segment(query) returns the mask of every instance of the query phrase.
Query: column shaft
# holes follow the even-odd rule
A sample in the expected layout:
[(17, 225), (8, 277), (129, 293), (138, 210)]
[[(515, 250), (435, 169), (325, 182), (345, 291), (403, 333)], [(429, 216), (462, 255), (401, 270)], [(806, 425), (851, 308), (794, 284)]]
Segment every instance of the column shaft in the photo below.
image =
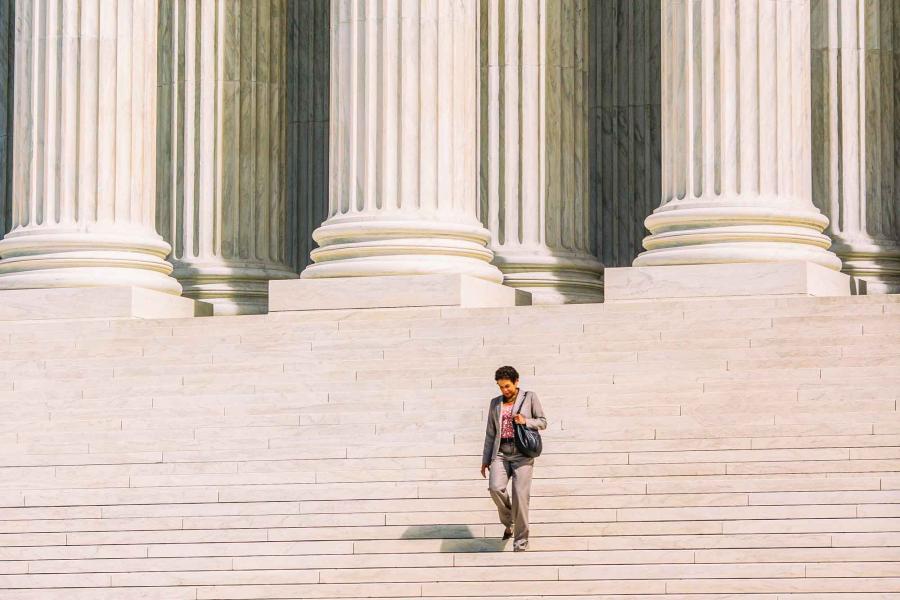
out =
[(478, 0), (378, 2), (366, 0), (344, 0), (331, 3), (331, 74), (329, 219), (313, 234), (320, 247), (310, 254), (314, 262), (303, 273), (303, 278), (434, 273), (463, 273), (499, 283), (503, 276), (490, 262), (489, 233), (479, 222), (478, 207)]
[(812, 0), (813, 96), (813, 198), (831, 222), (827, 231), (834, 241), (833, 250), (843, 259), (845, 272), (866, 279), (868, 293), (900, 293), (900, 124), (898, 120), (900, 93), (900, 4), (894, 0)]
[(588, 126), (588, 0), (541, 0), (523, 3), (518, 0), (481, 0), (482, 56), (482, 122), (486, 129), (481, 136), (482, 201), (486, 203), (486, 222), (493, 236), (494, 262), (503, 270), (505, 284), (531, 291), (535, 302), (553, 303), (599, 301), (602, 296), (602, 266), (591, 253), (592, 244), (589, 193)]
[(161, 20), (164, 80), (161, 85), (160, 170), (161, 205), (159, 227), (173, 244), (172, 259), (186, 296), (214, 303), (216, 315), (266, 312), (268, 280), (296, 276), (287, 264), (286, 232), (287, 212), (284, 185), (285, 146), (286, 0), (247, 0), (235, 3), (222, 0), (163, 0)]
[(24, 288), (131, 285), (177, 294), (181, 286), (169, 276), (172, 266), (164, 260), (170, 247), (155, 231), (156, 162), (154, 136), (156, 124), (157, 0), (75, 0), (68, 2), (41, 0), (16, 0), (15, 76), (12, 231), (0, 242), (0, 288)]
[(635, 260), (635, 266), (708, 263), (810, 261), (838, 271), (841, 261), (827, 250), (831, 240), (821, 233), (829, 221), (811, 203), (810, 72), (809, 2), (805, 0), (738, 2), (664, 0), (662, 7), (662, 204), (645, 222), (652, 235), (644, 240), (646, 251)]

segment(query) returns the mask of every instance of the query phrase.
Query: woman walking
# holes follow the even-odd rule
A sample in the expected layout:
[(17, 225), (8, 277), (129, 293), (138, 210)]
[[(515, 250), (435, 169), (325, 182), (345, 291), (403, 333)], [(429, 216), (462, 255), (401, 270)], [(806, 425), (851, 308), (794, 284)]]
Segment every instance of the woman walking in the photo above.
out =
[[(546, 429), (547, 422), (540, 402), (534, 392), (519, 390), (519, 373), (512, 366), (503, 366), (496, 370), (495, 379), (502, 395), (491, 399), (488, 415), (481, 470), (482, 478), (489, 469), (489, 489), (491, 497), (497, 507), (500, 520), (505, 527), (503, 539), (507, 540), (515, 534), (514, 551), (523, 551), (528, 549), (529, 522), (528, 518), (530, 491), (534, 459), (521, 453), (516, 447), (513, 423), (537, 430)], [(512, 479), (511, 495), (507, 493), (506, 487)]]

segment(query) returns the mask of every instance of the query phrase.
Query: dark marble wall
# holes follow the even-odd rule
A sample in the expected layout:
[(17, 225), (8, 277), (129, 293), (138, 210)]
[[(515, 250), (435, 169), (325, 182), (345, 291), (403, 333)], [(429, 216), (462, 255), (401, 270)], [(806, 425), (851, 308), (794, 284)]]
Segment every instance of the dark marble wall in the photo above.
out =
[(643, 221), (659, 204), (661, 196), (660, 175), (660, 0), (590, 0), (590, 186), (596, 254), (607, 267), (628, 266), (642, 249), (641, 241), (646, 234)]
[(288, 209), (287, 244), (292, 251), (287, 260), (298, 273), (309, 263), (309, 253), (314, 247), (312, 232), (326, 219), (328, 203), (328, 161), (330, 50), (330, 0), (288, 0), (286, 121), (288, 129), (286, 143), (286, 189)]
[(11, 225), (11, 211), (12, 201), (11, 194), (13, 109), (14, 31), (14, 0), (0, 0), (0, 236), (6, 233)]
[(868, 0), (864, 3), (836, 3), (825, 0), (812, 0), (811, 5), (812, 155), (813, 201), (831, 221), (826, 232), (833, 240), (832, 250), (842, 258), (845, 272), (868, 280), (868, 293), (900, 293), (900, 0)]

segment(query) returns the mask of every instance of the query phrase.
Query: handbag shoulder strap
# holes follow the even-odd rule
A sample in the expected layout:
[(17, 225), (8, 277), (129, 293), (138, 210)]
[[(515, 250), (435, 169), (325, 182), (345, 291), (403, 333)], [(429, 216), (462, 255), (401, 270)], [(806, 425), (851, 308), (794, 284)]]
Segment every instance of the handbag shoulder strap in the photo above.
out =
[(518, 409), (515, 414), (520, 414), (529, 393), (530, 392), (526, 391), (524, 392), (523, 393), (523, 397)]

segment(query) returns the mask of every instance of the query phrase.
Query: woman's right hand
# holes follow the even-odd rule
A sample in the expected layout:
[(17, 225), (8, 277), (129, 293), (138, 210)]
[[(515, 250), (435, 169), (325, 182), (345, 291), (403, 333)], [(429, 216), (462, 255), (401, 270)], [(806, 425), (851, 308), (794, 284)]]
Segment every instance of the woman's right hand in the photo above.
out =
[(489, 467), (489, 465), (482, 465), (481, 468), (481, 476), (484, 478), (486, 478), (486, 472)]

